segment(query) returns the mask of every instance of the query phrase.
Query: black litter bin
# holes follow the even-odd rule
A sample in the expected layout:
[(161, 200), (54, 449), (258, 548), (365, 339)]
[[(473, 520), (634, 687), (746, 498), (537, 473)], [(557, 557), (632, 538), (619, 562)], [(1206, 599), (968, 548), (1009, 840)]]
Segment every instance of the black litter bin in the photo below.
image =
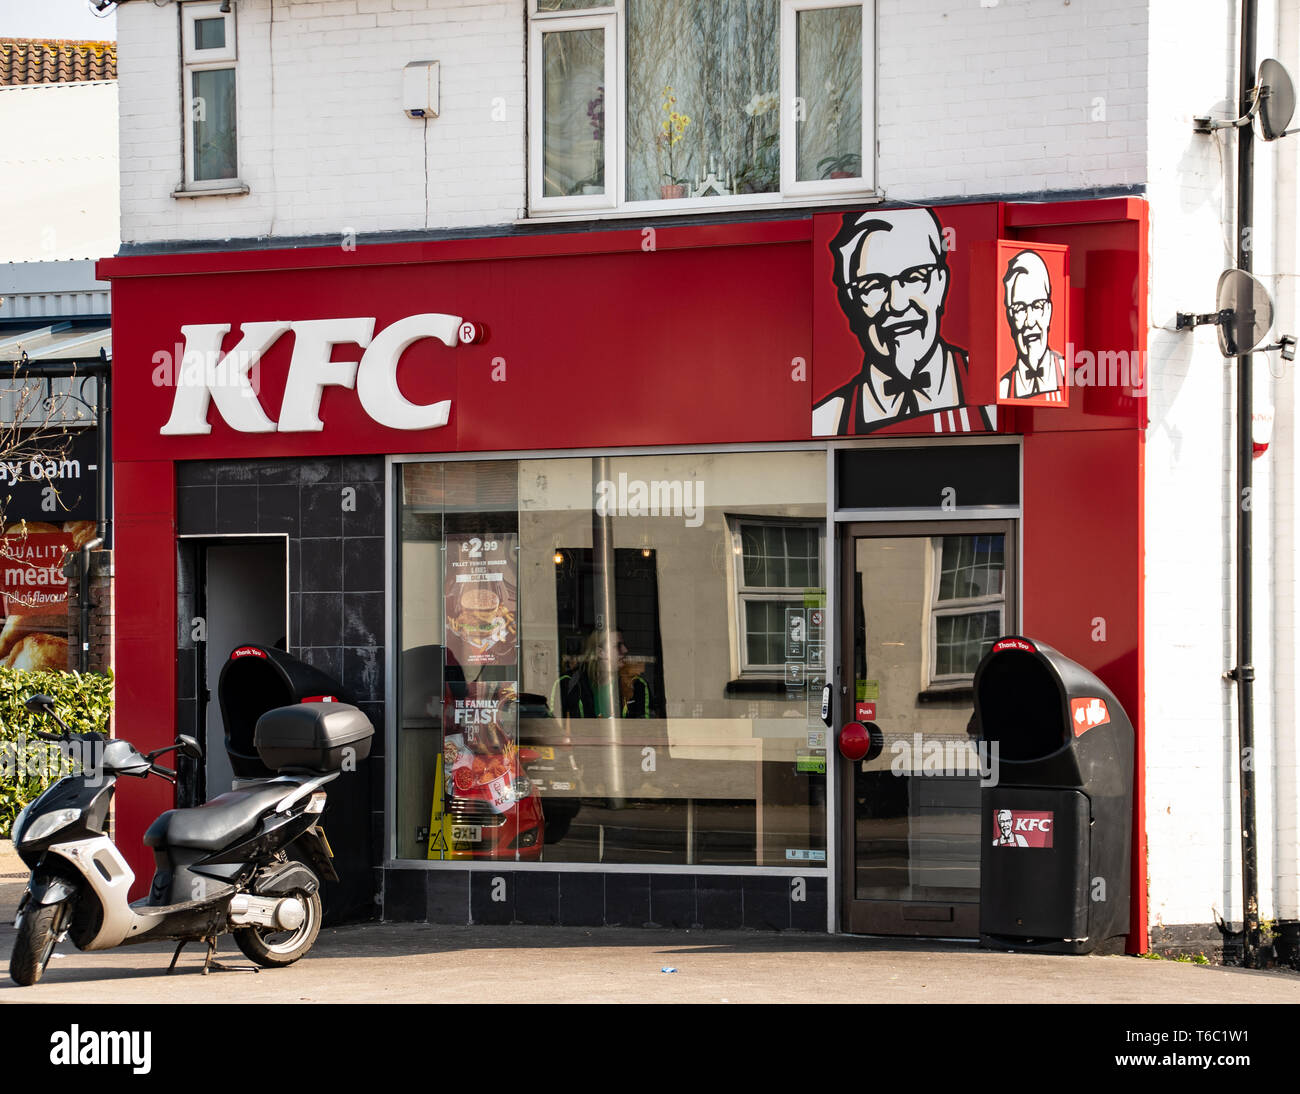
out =
[(1122, 952), (1129, 921), (1134, 735), (1132, 724), (1115, 696), (1095, 675), (1042, 642), (1015, 635), (998, 639), (978, 666), (974, 679), (974, 705), (980, 739), (997, 759), (997, 783), (981, 789), (980, 941), (988, 947), (1058, 953)]
[(275, 775), (259, 758), (253, 741), (258, 718), (270, 710), (308, 700), (354, 702), (334, 678), (276, 648), (249, 644), (235, 648), (223, 667), (218, 681), (218, 696), (224, 727), (226, 748), (236, 778), (260, 778)]

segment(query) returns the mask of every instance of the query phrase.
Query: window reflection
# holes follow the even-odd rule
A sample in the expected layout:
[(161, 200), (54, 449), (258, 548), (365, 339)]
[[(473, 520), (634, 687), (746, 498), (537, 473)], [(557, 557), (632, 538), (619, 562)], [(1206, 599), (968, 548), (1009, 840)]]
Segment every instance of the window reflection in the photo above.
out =
[(401, 518), (397, 854), (405, 858), (611, 863), (747, 865), (825, 864), (825, 728), (819, 719), (823, 673), (825, 453), (794, 452), (402, 464), (399, 479)]

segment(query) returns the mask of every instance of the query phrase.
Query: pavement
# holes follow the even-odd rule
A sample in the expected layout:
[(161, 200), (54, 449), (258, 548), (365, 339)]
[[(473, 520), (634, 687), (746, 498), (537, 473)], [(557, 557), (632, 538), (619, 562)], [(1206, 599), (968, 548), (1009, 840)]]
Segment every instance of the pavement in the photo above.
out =
[[(203, 947), (187, 947), (175, 974), (166, 974), (173, 946), (158, 943), (86, 955), (62, 943), (40, 984), (22, 989), (0, 976), (0, 1002), (99, 1003), (401, 1002), (622, 1003), (953, 1003), (1300, 1003), (1300, 974), (1288, 971), (1255, 971), (1122, 956), (1071, 957), (1002, 953), (960, 943), (786, 933), (383, 924), (362, 924), (323, 931), (309, 956), (287, 969), (200, 975)], [(5, 972), (15, 933), (11, 921), (26, 879), (3, 876), (23, 871), (7, 844), (0, 844), (0, 965)], [(220, 950), (232, 963), (244, 959), (226, 938)]]

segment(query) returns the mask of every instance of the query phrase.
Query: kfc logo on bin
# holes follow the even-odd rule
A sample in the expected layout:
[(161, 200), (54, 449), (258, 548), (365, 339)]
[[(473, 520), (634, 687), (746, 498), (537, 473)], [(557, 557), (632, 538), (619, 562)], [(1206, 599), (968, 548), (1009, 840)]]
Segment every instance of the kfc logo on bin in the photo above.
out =
[(992, 846), (1043, 848), (1051, 848), (1054, 817), (1052, 811), (1030, 811), (1005, 809), (994, 810), (995, 833)]

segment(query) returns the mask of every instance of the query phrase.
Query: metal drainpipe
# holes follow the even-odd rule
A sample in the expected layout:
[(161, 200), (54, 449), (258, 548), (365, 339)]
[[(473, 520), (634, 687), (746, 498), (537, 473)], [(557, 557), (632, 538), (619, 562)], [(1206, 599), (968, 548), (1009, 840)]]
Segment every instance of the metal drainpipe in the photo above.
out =
[(90, 638), (89, 629), (90, 612), (89, 585), (90, 552), (104, 543), (103, 536), (97, 536), (82, 546), (81, 551), (80, 586), (80, 632), (81, 646), (79, 658), (79, 668), (83, 673), (88, 671)]
[(107, 414), (108, 410), (109, 364), (106, 352), (101, 347), (100, 357), (103, 368), (96, 377), (97, 460), (98, 468), (96, 507), (96, 536), (81, 547), (81, 562), (79, 580), (80, 643), (79, 670), (84, 673), (89, 669), (90, 621), (90, 601), (89, 590), (90, 552), (104, 544), (107, 536), (109, 518), (108, 513), (109, 440)]
[[(1251, 499), (1253, 463), (1252, 426), (1253, 395), (1252, 354), (1238, 356), (1237, 427), (1237, 491), (1236, 508), (1237, 552), (1236, 613), (1237, 663), (1231, 675), (1237, 684), (1239, 744), (1239, 777), (1243, 900), (1242, 963), (1246, 968), (1258, 966), (1259, 944), (1254, 758), (1252, 634), (1252, 516), (1247, 499)], [(1251, 272), (1250, 238), (1253, 216), (1253, 123), (1238, 127), (1237, 188), (1237, 267)], [(1242, 0), (1239, 72), (1239, 117), (1249, 113), (1255, 80), (1256, 54), (1257, 0)]]
[[(615, 555), (612, 517), (607, 509), (603, 514), (597, 505), (593, 504), (593, 585), (596, 631), (603, 652), (597, 663), (596, 696), (604, 694), (611, 706), (605, 718), (606, 797), (615, 808), (622, 808), (624, 795), (619, 717), (621, 703), (617, 643), (618, 628), (615, 577)], [(609, 462), (607, 457), (593, 457), (593, 499), (598, 484), (609, 480)]]

